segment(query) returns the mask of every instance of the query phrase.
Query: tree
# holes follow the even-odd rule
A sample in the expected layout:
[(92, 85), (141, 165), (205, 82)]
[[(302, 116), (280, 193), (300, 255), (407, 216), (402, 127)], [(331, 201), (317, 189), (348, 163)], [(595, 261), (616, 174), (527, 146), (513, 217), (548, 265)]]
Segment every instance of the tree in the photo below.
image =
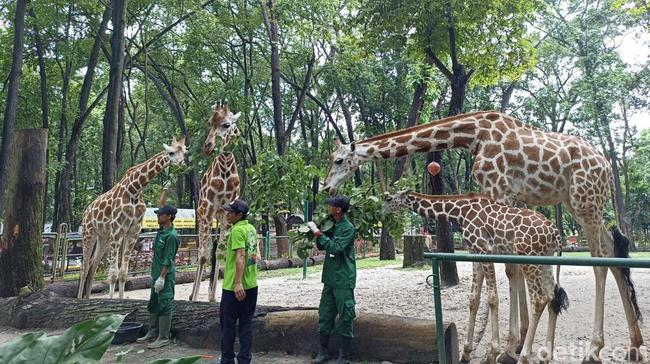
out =
[(118, 117), (120, 109), (120, 101), (122, 93), (122, 84), (124, 53), (124, 34), (126, 9), (128, 0), (112, 0), (111, 4), (112, 10), (111, 17), (113, 28), (111, 39), (110, 75), (106, 105), (103, 123), (102, 171), (102, 181), (103, 191), (107, 191), (112, 187), (117, 175), (118, 121)]
[(11, 150), (16, 120), (19, 87), (21, 70), (23, 58), (24, 28), (24, 22), (27, 0), (17, 0), (15, 14), (13, 23), (14, 31), (12, 54), (11, 70), (9, 76), (9, 83), (6, 102), (6, 106), (4, 110), (3, 125), (2, 144), (0, 147), (0, 212), (4, 211), (4, 201), (6, 189), (9, 155)]

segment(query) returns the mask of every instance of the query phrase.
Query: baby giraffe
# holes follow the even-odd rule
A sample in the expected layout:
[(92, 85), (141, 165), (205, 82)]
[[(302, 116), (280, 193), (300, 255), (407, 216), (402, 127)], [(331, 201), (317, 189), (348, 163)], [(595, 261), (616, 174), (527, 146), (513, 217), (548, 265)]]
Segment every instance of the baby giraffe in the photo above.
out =
[[(481, 194), (473, 194), (446, 196), (425, 195), (409, 191), (403, 191), (385, 196), (383, 207), (384, 213), (394, 212), (407, 207), (422, 216), (430, 218), (444, 217), (457, 221), (463, 229), (463, 239), (473, 254), (510, 254), (536, 256), (550, 255), (561, 250), (561, 237), (556, 227), (541, 214), (531, 210), (512, 207), (498, 203)], [(528, 290), (533, 309), (532, 315), (518, 363), (527, 363), (540, 317), (546, 306), (550, 303), (545, 357), (539, 360), (547, 361), (552, 359), (554, 337), (557, 315), (568, 307), (568, 299), (565, 291), (559, 285), (559, 269), (556, 283), (550, 266), (528, 265), (524, 263), (521, 267), (528, 285)], [(498, 315), (498, 299), (495, 272), (493, 263), (474, 264), (473, 284), (469, 302), (470, 314), (466, 340), (463, 351), (463, 361), (467, 361), (472, 350), (474, 325), (479, 304), (483, 275), (488, 286), (488, 302), (491, 314), (491, 341), (486, 360), (493, 363), (499, 348)], [(514, 359), (509, 355), (499, 358), (499, 362), (507, 362)], [(511, 290), (515, 289), (511, 280)]]

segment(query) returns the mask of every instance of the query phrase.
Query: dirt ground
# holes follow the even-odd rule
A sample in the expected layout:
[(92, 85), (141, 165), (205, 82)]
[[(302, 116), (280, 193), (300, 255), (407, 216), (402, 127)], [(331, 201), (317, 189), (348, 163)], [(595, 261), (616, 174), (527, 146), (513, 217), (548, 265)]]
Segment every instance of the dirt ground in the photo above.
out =
[[(389, 314), (419, 318), (434, 319), (433, 290), (427, 286), (425, 279), (430, 273), (430, 269), (404, 270), (397, 266), (358, 270), (356, 294), (357, 311)], [(555, 343), (556, 347), (554, 363), (579, 363), (589, 347), (593, 328), (594, 284), (593, 269), (588, 267), (563, 267), (560, 280), (570, 299), (570, 307), (558, 320)], [(312, 273), (303, 281), (300, 275), (260, 279), (258, 304), (263, 305), (306, 306), (317, 307), (321, 289), (320, 273)], [(601, 353), (603, 361), (607, 363), (625, 362), (622, 358), (622, 350), (629, 341), (627, 327), (617, 288), (611, 273), (608, 277), (605, 300), (605, 347)], [(471, 263), (458, 263), (460, 285), (442, 290), (443, 320), (456, 322), (461, 347), (465, 338), (468, 310), (468, 297), (471, 281)], [(205, 355), (207, 360), (216, 360), (219, 352), (193, 349), (180, 344), (176, 344), (165, 349), (155, 351), (143, 350), (139, 345), (111, 346), (103, 362), (110, 363), (115, 361), (117, 353), (133, 348), (125, 357), (126, 362), (149, 360), (157, 358)], [(503, 265), (497, 265), (499, 297), (499, 316), (501, 348), (505, 346), (508, 324), (508, 285)], [(485, 286), (478, 318), (472, 363), (479, 363), (490, 339), (490, 333), (485, 331), (488, 315)], [(637, 288), (639, 304), (643, 313), (647, 314), (650, 306), (650, 270), (634, 270), (632, 276)], [(308, 363), (310, 358), (283, 355), (279, 353), (256, 353), (254, 363)], [(546, 313), (538, 327), (533, 353), (544, 343), (546, 334)], [(185, 284), (176, 286), (176, 299), (186, 299), (191, 292), (192, 284)], [(0, 343), (15, 337), (19, 333), (6, 328), (0, 328)], [(149, 290), (125, 292), (126, 298), (148, 299)], [(207, 283), (202, 284), (201, 300), (207, 300)], [(650, 329), (642, 324), (641, 328), (644, 338), (650, 338)], [(644, 345), (642, 352), (647, 359), (647, 352)]]

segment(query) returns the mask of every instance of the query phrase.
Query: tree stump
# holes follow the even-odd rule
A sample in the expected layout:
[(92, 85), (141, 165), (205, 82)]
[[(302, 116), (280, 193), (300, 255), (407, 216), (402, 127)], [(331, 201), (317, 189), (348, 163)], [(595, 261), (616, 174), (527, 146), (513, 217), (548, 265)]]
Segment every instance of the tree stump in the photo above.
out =
[[(90, 319), (101, 313), (115, 313), (128, 315), (126, 320), (148, 324), (147, 300), (78, 299), (61, 297), (51, 292), (42, 291), (22, 296), (0, 300), (0, 326), (9, 326), (21, 329), (61, 329), (83, 320)], [(437, 360), (435, 321), (359, 312), (355, 321), (352, 357), (359, 360), (388, 361), (399, 363), (430, 363)], [(318, 314), (316, 308), (257, 306), (253, 322), (254, 337), (252, 349), (256, 352), (280, 351), (290, 354), (311, 354), (318, 350), (317, 332)], [(171, 332), (178, 339), (194, 347), (207, 348), (219, 347), (221, 336), (219, 325), (219, 304), (204, 302), (175, 301)], [(454, 323), (444, 323), (445, 346), (449, 363), (459, 363), (457, 331)], [(332, 354), (336, 354), (338, 342), (334, 335), (330, 346)]]
[(426, 248), (427, 250), (426, 237), (423, 235), (408, 235), (404, 237), (404, 247), (403, 268), (419, 266), (426, 264), (423, 254)]
[(47, 129), (22, 129), (16, 131), (9, 160), (4, 215), (4, 231), (0, 244), (0, 297), (16, 296), (22, 287), (26, 286), (40, 290), (43, 286), (43, 265), (42, 232), (46, 169)]

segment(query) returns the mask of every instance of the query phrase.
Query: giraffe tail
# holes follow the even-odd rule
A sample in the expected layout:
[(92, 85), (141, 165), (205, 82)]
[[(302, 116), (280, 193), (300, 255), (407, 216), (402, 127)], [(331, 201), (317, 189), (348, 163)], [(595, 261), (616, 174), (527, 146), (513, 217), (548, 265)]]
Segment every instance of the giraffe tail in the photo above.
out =
[(554, 295), (552, 300), (550, 304), (552, 310), (557, 314), (561, 313), (569, 308), (569, 300), (566, 291), (556, 283), (554, 290)]
[[(620, 258), (629, 258), (629, 250), (631, 243), (629, 239), (621, 233), (617, 226), (612, 226), (611, 232), (614, 243), (614, 256)], [(634, 310), (637, 321), (642, 321), (642, 315), (637, 301), (636, 290), (631, 277), (631, 273), (629, 268), (625, 267), (626, 268), (618, 268), (621, 270), (624, 282), (628, 288), (628, 298)]]

